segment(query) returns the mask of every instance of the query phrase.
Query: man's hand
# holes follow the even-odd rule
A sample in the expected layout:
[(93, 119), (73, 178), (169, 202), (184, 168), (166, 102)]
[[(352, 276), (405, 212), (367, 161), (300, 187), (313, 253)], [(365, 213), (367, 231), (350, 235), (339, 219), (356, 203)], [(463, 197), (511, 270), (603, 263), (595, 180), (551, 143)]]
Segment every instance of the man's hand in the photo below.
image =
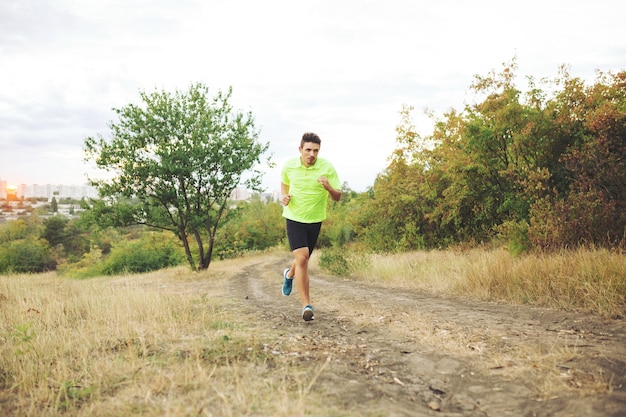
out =
[(340, 190), (336, 190), (329, 182), (327, 178), (323, 176), (320, 176), (317, 181), (319, 182), (330, 195), (333, 200), (335, 201), (339, 201), (341, 197), (341, 193), (342, 194)]
[(291, 197), (291, 195), (289, 194), (285, 194), (282, 198), (282, 200), (281, 201), (283, 206), (287, 206), (289, 204)]
[(332, 189), (327, 178), (323, 176), (320, 176), (317, 181), (319, 183), (327, 190), (328, 190)]

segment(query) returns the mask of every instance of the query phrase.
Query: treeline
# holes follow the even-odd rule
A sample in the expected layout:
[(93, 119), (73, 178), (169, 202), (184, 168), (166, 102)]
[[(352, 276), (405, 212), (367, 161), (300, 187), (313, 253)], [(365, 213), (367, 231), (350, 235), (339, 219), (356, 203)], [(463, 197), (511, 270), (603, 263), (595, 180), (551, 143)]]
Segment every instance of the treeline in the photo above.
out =
[[(178, 238), (170, 231), (157, 230), (146, 226), (119, 227), (109, 224), (113, 219), (97, 218), (102, 213), (88, 209), (71, 219), (59, 214), (47, 217), (40, 216), (36, 214), (0, 224), (0, 273), (34, 273), (54, 270), (63, 275), (77, 278), (151, 271), (186, 263), (185, 254)], [(252, 250), (261, 250), (279, 245), (284, 239), (282, 209), (278, 203), (265, 203), (257, 198), (230, 209), (216, 237), (215, 255), (221, 259), (235, 257)]]
[[(477, 77), (470, 90), (479, 98), (460, 112), (452, 109), (437, 120), (432, 135), (421, 137), (412, 123), (412, 107), (404, 106), (397, 129), (397, 148), (389, 158), (389, 164), (365, 193), (355, 193), (344, 183), (342, 201), (329, 203), (329, 218), (325, 221), (319, 241), (323, 250), (320, 264), (338, 274), (349, 273), (349, 253), (391, 252), (506, 243), (514, 254), (533, 250), (546, 251), (587, 246), (623, 249), (626, 242), (626, 73), (599, 73), (591, 85), (570, 76), (564, 67), (553, 81), (528, 79), (529, 88), (522, 92), (515, 84), (516, 64), (514, 60), (499, 72)], [(63, 274), (79, 277), (126, 272), (142, 272), (185, 263), (189, 256), (182, 248), (180, 236), (168, 231), (141, 226), (121, 227), (125, 213), (119, 210), (108, 213), (102, 204), (94, 204), (100, 209), (81, 212), (78, 218), (68, 219), (59, 215), (43, 219), (35, 215), (0, 225), (0, 273), (56, 270)], [(214, 255), (222, 259), (286, 244), (281, 206), (275, 202), (267, 203), (257, 199), (226, 208), (213, 239), (199, 230), (198, 241), (211, 241)]]
[(405, 107), (401, 113), (402, 121), (397, 129), (398, 148), (391, 157), (389, 166), (377, 179), (366, 200), (361, 201), (355, 231), (367, 248), (378, 251), (399, 251), (489, 242), (497, 238), (506, 239), (513, 250), (570, 248), (585, 245), (608, 247), (624, 247), (626, 224), (626, 71), (616, 74), (598, 73), (594, 85), (587, 85), (580, 79), (570, 77), (565, 67), (553, 81), (542, 80), (543, 87), (529, 78), (529, 89), (523, 93), (514, 84), (516, 65), (514, 61), (497, 74), (493, 72), (485, 77), (477, 77), (470, 89), (483, 100), (460, 111), (451, 110), (436, 124), (432, 136), (422, 137), (416, 133), (411, 121), (411, 107)]

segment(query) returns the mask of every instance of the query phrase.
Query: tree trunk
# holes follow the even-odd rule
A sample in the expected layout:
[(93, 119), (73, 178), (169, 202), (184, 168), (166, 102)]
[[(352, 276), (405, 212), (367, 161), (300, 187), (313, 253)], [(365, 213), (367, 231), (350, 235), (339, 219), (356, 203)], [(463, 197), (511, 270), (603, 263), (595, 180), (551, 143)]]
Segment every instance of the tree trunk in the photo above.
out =
[(209, 247), (207, 251), (206, 256), (201, 260), (201, 264), (200, 269), (204, 270), (208, 269), (209, 266), (211, 261), (213, 248), (214, 246), (214, 236), (211, 236), (210, 239), (209, 243)]
[(186, 233), (185, 234), (184, 230), (179, 230), (179, 238), (183, 244), (185, 250), (186, 256), (191, 268), (193, 271), (197, 271), (197, 270), (190, 248)]

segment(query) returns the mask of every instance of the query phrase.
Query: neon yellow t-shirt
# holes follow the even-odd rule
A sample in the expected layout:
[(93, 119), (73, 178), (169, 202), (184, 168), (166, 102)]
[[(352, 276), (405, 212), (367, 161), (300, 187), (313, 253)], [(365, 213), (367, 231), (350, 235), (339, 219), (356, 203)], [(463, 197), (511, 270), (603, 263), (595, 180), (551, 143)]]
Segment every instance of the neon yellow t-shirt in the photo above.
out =
[(300, 157), (288, 160), (282, 171), (281, 178), (281, 182), (289, 186), (289, 192), (291, 199), (288, 205), (283, 207), (283, 217), (295, 221), (303, 223), (315, 223), (323, 221), (326, 217), (326, 210), (329, 194), (327, 190), (317, 181), (320, 176), (326, 177), (333, 188), (340, 190), (341, 184), (335, 169), (330, 162), (322, 158), (318, 158), (313, 166), (307, 168), (302, 163)]

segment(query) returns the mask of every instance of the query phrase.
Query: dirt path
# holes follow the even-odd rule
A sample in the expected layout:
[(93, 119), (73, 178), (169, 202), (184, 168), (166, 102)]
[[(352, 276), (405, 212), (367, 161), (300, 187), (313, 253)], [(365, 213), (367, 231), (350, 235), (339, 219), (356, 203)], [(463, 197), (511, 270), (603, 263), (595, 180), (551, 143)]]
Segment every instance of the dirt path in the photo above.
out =
[(604, 320), (593, 317), (524, 306), (511, 306), (434, 297), (419, 293), (328, 277), (314, 270), (311, 279), (311, 292), (316, 312), (315, 321), (305, 323), (300, 316), (300, 303), (297, 291), (289, 297), (280, 296), (281, 272), (290, 259), (271, 256), (264, 260), (254, 259), (244, 272), (230, 281), (229, 293), (256, 326), (277, 331), (280, 336), (274, 345), (267, 348), (300, 364), (309, 364), (320, 369), (309, 389), (323, 396), (338, 409), (355, 412), (365, 416), (626, 416), (626, 322), (619, 320)]

